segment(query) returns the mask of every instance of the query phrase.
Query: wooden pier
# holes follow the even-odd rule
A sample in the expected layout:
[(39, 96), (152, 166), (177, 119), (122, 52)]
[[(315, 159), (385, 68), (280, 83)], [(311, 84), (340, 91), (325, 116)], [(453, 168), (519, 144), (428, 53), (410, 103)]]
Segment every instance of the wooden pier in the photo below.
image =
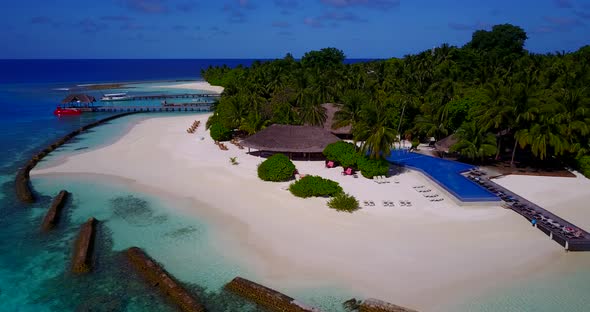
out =
[(160, 105), (127, 105), (123, 104), (119, 105), (113, 105), (82, 107), (74, 107), (83, 112), (207, 112), (211, 111), (213, 103), (197, 103), (191, 102), (189, 103), (171, 103)]
[[(195, 99), (199, 98), (210, 99), (216, 99), (220, 97), (220, 94), (207, 94), (187, 93), (182, 94), (157, 94), (135, 95), (129, 95), (125, 101), (144, 100), (158, 100), (173, 99), (188, 98)], [(104, 102), (121, 102), (114, 99), (114, 101), (104, 100)]]
[[(590, 251), (590, 234), (586, 231), (549, 211), (533, 203), (503, 187), (483, 176), (468, 176), (468, 178), (495, 193), (506, 202), (505, 207), (510, 209), (522, 216), (532, 223), (532, 219), (537, 222), (534, 226), (550, 237), (550, 239), (556, 242), (562, 246), (568, 251)], [(565, 231), (566, 228), (571, 229), (571, 231)]]

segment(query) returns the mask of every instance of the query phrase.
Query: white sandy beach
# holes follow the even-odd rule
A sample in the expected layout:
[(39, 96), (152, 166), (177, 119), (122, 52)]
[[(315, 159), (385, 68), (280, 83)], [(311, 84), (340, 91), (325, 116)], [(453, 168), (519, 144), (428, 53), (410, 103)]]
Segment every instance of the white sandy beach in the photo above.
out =
[[(325, 199), (298, 199), (285, 190), (289, 183), (272, 183), (260, 181), (256, 175), (256, 165), (263, 161), (228, 143), (229, 151), (220, 151), (203, 127), (208, 115), (186, 115), (171, 117), (151, 118), (139, 123), (114, 144), (89, 152), (72, 156), (56, 166), (32, 171), (32, 175), (80, 173), (109, 175), (135, 181), (138, 185), (195, 201), (195, 214), (208, 215), (234, 246), (225, 250), (225, 254), (252, 269), (258, 282), (287, 292), (291, 289), (316, 287), (327, 283), (349, 289), (360, 298), (374, 297), (424, 311), (434, 311), (446, 302), (458, 301), (466, 295), (501, 287), (507, 281), (529, 277), (537, 272), (553, 270), (552, 266), (579, 260), (580, 254), (568, 253), (514, 212), (498, 207), (459, 206), (447, 198), (443, 202), (432, 203), (411, 187), (417, 185), (425, 185), (435, 190), (435, 186), (420, 174), (408, 170), (396, 176), (398, 183), (378, 184), (361, 177), (341, 176), (341, 168), (326, 169), (323, 162), (295, 162), (300, 173), (320, 175), (338, 181), (345, 190), (362, 201), (371, 199), (376, 205), (351, 214), (337, 212), (328, 208)], [(589, 230), (590, 214), (584, 204), (590, 201), (588, 181), (581, 178), (568, 180), (566, 190), (559, 190), (559, 197), (548, 191), (552, 185), (534, 177), (504, 177), (499, 183), (536, 202)], [(187, 134), (186, 130), (195, 119), (203, 121), (195, 134)], [(398, 200), (411, 200), (413, 207), (400, 207)], [(382, 200), (394, 200), (396, 207), (383, 207)], [(230, 165), (229, 157), (238, 157), (239, 166)], [(548, 189), (537, 188), (538, 181)]]
[(184, 89), (195, 90), (208, 91), (214, 93), (222, 93), (224, 89), (222, 86), (214, 86), (205, 81), (194, 81), (196, 82), (191, 82), (175, 84), (171, 85), (162, 85), (152, 86), (152, 88), (161, 89)]

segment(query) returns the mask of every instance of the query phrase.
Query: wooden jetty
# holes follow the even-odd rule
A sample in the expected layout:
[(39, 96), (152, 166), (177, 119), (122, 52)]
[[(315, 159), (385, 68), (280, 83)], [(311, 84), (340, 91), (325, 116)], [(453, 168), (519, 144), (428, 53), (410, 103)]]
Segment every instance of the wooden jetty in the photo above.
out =
[[(162, 100), (169, 99), (190, 98), (214, 98), (212, 99), (218, 98), (222, 95), (218, 94), (209, 94), (187, 93), (182, 94), (156, 94), (134, 95), (129, 95), (124, 101), (145, 100)], [(117, 102), (119, 101), (114, 101), (104, 100), (107, 102)]]
[(90, 107), (86, 109), (81, 109), (82, 111), (87, 112), (207, 112), (211, 111), (212, 103), (179, 103), (177, 104), (169, 104), (157, 106), (158, 105), (126, 105), (108, 106), (104, 106)]
[(155, 261), (141, 249), (137, 247), (132, 247), (126, 250), (126, 254), (128, 259), (132, 265), (143, 277), (147, 281), (149, 285), (154, 286), (159, 288), (161, 292), (177, 305), (182, 311), (199, 312), (206, 310), (196, 297), (195, 297), (179, 283), (160, 265)]
[[(570, 222), (516, 194), (492, 181), (484, 176), (478, 176), (468, 175), (468, 178), (500, 196), (506, 203), (505, 207), (510, 209), (532, 222), (533, 218), (536, 222), (536, 227), (568, 251), (590, 251), (590, 234), (584, 230)], [(564, 229), (572, 229), (568, 232)]]

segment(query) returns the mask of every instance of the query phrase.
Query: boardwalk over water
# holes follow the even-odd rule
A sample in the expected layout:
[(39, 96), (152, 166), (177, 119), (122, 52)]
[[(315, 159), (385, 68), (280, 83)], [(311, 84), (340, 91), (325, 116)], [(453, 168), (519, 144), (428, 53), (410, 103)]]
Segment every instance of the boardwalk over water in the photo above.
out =
[(499, 185), (484, 176), (474, 175), (468, 175), (469, 178), (499, 196), (507, 203), (506, 207), (514, 211), (530, 221), (536, 219), (536, 227), (567, 250), (572, 251), (590, 251), (590, 234), (586, 231), (576, 226), (572, 223), (537, 205)]
[(169, 104), (157, 106), (158, 105), (128, 105), (108, 106), (104, 106), (90, 107), (86, 109), (83, 109), (83, 111), (90, 112), (207, 112), (211, 111), (212, 103), (183, 103), (181, 104)]
[[(161, 100), (168, 99), (189, 98), (193, 98), (193, 99), (197, 98), (216, 99), (220, 97), (220, 94), (208, 94), (186, 93), (181, 94), (157, 94), (135, 95), (129, 95), (125, 101), (144, 100)], [(120, 102), (116, 100), (111, 101), (107, 100), (100, 100), (106, 102)]]

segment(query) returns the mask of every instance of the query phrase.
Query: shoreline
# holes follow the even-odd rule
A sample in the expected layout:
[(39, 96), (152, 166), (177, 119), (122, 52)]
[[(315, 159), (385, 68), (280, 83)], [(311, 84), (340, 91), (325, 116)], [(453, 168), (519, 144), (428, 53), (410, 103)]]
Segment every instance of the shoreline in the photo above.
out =
[(158, 85), (151, 87), (158, 89), (182, 89), (195, 90), (206, 91), (217, 94), (221, 94), (224, 90), (224, 87), (211, 85), (207, 81), (202, 80), (198, 81), (188, 82), (179, 83), (171, 85)]
[[(33, 179), (35, 175), (92, 174), (101, 173), (133, 182), (149, 193), (166, 192), (177, 198), (190, 199), (198, 203), (187, 213), (196, 216), (204, 214), (220, 233), (228, 230), (228, 243), (244, 246), (239, 250), (222, 250), (227, 256), (242, 263), (261, 277), (260, 282), (277, 289), (294, 288), (311, 288), (318, 283), (349, 286), (358, 297), (373, 297), (424, 311), (432, 310), (446, 302), (459, 301), (467, 294), (481, 292), (498, 287), (516, 275), (526, 279), (543, 272), (558, 270), (553, 265), (561, 263), (565, 253), (516, 214), (497, 207), (460, 207), (449, 201), (443, 205), (431, 206), (410, 187), (418, 183), (434, 183), (423, 179), (417, 173), (407, 172), (400, 175), (400, 184), (377, 185), (366, 179), (347, 179), (337, 170), (324, 169), (323, 162), (295, 162), (300, 172), (318, 174), (340, 182), (346, 192), (352, 193), (360, 200), (401, 199), (410, 198), (415, 206), (411, 208), (366, 207), (352, 214), (336, 212), (325, 206), (326, 199), (299, 199), (284, 190), (288, 183), (261, 182), (256, 175), (256, 165), (261, 159), (248, 155), (229, 144), (230, 151), (224, 153), (214, 144), (202, 125), (193, 136), (185, 133), (193, 119), (205, 120), (211, 114), (149, 118), (140, 122), (113, 144), (66, 158), (62, 164), (32, 171)], [(238, 156), (239, 166), (231, 166), (228, 158)], [(152, 166), (153, 162), (167, 163), (166, 169)]]

